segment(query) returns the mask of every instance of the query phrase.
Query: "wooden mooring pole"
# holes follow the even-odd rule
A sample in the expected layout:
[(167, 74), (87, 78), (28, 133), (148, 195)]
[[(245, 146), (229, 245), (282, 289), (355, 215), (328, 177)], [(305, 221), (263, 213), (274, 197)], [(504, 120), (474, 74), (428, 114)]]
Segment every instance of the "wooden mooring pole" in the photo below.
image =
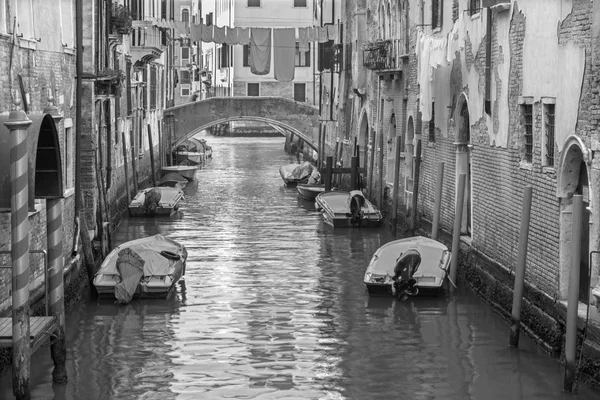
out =
[(359, 189), (358, 180), (358, 159), (356, 156), (352, 156), (351, 159), (351, 190), (357, 190)]
[(450, 272), (450, 277), (451, 283), (450, 287), (451, 291), (455, 288), (456, 283), (458, 258), (460, 239), (462, 219), (462, 215), (466, 180), (466, 174), (460, 174), (459, 176), (457, 194), (456, 193), (455, 215), (452, 242), (452, 250)]
[(431, 235), (433, 240), (437, 240), (439, 231), (439, 222), (441, 210), (441, 205), (443, 184), (444, 166), (444, 162), (438, 162), (438, 171), (436, 181), (436, 187), (434, 209), (432, 225), (432, 231)]
[(569, 284), (567, 300), (566, 332), (565, 345), (565, 361), (564, 382), (563, 391), (572, 392), (576, 381), (577, 371), (576, 358), (578, 309), (581, 251), (581, 242), (583, 211), (583, 195), (573, 195), (572, 218), (571, 263), (569, 275)]
[(394, 169), (394, 173), (393, 194), (391, 215), (392, 233), (394, 238), (398, 237), (397, 236), (398, 210), (397, 211), (398, 206), (399, 184), (400, 165), (401, 159), (400, 154), (402, 150), (401, 136), (396, 136), (395, 162)]
[(151, 128), (150, 124), (148, 124), (147, 127), (147, 132), (149, 144), (150, 157), (151, 165), (151, 174), (152, 182), (153, 186), (157, 186), (156, 179), (155, 160), (154, 159), (153, 144)]
[(330, 191), (332, 187), (332, 183), (333, 157), (331, 156), (327, 156), (326, 159), (326, 163), (325, 184), (325, 191)]
[(121, 134), (122, 138), (122, 145), (124, 161), (124, 171), (125, 177), (126, 191), (128, 203), (126, 204), (131, 204), (130, 184), (128, 166), (127, 148), (126, 146), (125, 135), (124, 130)]
[(517, 262), (515, 272), (515, 281), (514, 286), (509, 345), (518, 348), (520, 328), (520, 321), (525, 274), (528, 240), (530, 216), (532, 197), (532, 187), (528, 186), (524, 188), (519, 243)]
[(12, 336), (13, 340), (12, 351), (13, 364), (12, 369), (12, 375), (13, 393), (18, 400), (30, 399), (30, 359), (31, 355), (30, 338), (29, 274), (29, 233), (30, 229), (28, 217), (29, 203), (28, 169), (29, 165), (27, 131), (32, 122), (22, 110), (11, 111), (5, 125), (10, 131), (10, 171), (11, 193), (11, 246), (12, 268)]

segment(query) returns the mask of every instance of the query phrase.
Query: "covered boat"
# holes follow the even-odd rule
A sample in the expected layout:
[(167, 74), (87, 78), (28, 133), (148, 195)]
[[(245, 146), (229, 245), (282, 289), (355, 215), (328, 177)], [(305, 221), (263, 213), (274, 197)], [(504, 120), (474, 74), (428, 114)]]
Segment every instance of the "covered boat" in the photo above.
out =
[(318, 194), (315, 200), (315, 205), (316, 209), (322, 211), (325, 222), (335, 227), (363, 227), (380, 226), (382, 219), (382, 213), (366, 199), (361, 191), (355, 190), (353, 191), (331, 191)]
[(182, 189), (171, 187), (151, 187), (146, 189), (139, 191), (132, 201), (129, 206), (129, 214), (132, 216), (168, 216), (179, 209), (179, 205), (184, 196)]
[(182, 189), (187, 185), (188, 181), (187, 179), (175, 172), (165, 174), (158, 182), (156, 186), (163, 187), (171, 187), (175, 188)]
[(315, 184), (320, 182), (320, 175), (315, 167), (308, 162), (304, 162), (303, 164), (299, 164), (295, 163), (283, 165), (279, 168), (280, 175), (286, 185), (291, 187), (301, 183)]
[(417, 236), (392, 241), (383, 245), (374, 253), (364, 276), (364, 282), (370, 296), (393, 295), (402, 300), (411, 295), (422, 294), (437, 294), (441, 288), (447, 276), (451, 259), (451, 253), (445, 245), (429, 238)]
[(94, 276), (93, 283), (99, 295), (113, 295), (119, 303), (126, 304), (134, 298), (150, 298), (154, 297), (163, 298), (167, 297), (176, 283), (185, 273), (185, 266), (187, 258), (187, 250), (182, 244), (161, 235), (156, 235), (130, 241), (118, 246), (108, 254), (98, 271)]
[(195, 176), (196, 171), (198, 167), (195, 165), (176, 165), (172, 166), (162, 166), (162, 176), (164, 176), (168, 173), (175, 172), (187, 179), (189, 181), (193, 181)]
[(185, 163), (192, 165), (197, 165), (203, 162), (204, 154), (199, 152), (189, 151), (179, 151), (179, 149), (176, 153), (176, 161), (178, 164)]

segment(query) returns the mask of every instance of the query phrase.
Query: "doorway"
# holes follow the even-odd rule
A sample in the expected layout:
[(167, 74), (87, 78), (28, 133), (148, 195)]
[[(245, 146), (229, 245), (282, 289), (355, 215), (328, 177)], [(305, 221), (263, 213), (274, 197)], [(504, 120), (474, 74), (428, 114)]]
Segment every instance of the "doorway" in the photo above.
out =
[(472, 233), (472, 221), (471, 217), (472, 209), (471, 186), (471, 157), (470, 153), (471, 149), (470, 136), (470, 115), (468, 107), (468, 103), (465, 95), (461, 96), (458, 119), (458, 127), (456, 135), (456, 190), (458, 190), (458, 180), (461, 173), (466, 175), (461, 225), (461, 235), (465, 235), (471, 237)]

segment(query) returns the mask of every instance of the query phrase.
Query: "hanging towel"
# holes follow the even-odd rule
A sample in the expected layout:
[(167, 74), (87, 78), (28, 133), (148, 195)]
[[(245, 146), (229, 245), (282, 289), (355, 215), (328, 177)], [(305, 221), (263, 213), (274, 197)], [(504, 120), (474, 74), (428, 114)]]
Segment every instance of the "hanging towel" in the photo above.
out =
[(280, 28), (278, 29), (273, 29), (274, 78), (278, 81), (285, 82), (289, 82), (294, 79), (295, 65), (295, 28)]
[(249, 45), (250, 43), (250, 28), (238, 28), (238, 44), (243, 45)]
[(190, 31), (191, 40), (194, 41), (198, 42), (201, 41), (202, 37), (202, 30), (201, 25), (196, 24), (192, 24), (191, 27), (191, 33)]
[(308, 37), (308, 41), (310, 42), (314, 42), (317, 41), (317, 32), (316, 27), (312, 26), (307, 28)]
[(219, 27), (215, 25), (214, 28), (214, 41), (215, 43), (219, 43), (221, 44), (226, 42), (226, 37), (225, 26), (221, 27)]
[(213, 25), (207, 26), (205, 24), (201, 24), (201, 38), (203, 42), (213, 42)]
[(339, 25), (337, 24), (333, 24), (335, 25), (327, 25), (327, 35), (329, 40), (333, 40), (335, 44), (336, 43), (338, 42), (338, 35)]
[(236, 28), (229, 27), (227, 28), (226, 39), (226, 44), (233, 45), (239, 44), (238, 39), (238, 34), (239, 28), (235, 27)]
[(305, 52), (309, 50), (309, 28), (298, 28), (299, 38), (299, 51), (301, 52)]
[(324, 43), (328, 41), (328, 33), (327, 28), (326, 26), (320, 27), (322, 26), (319, 26), (315, 27), (316, 32), (317, 40), (319, 43)]
[(271, 52), (271, 28), (252, 28), (250, 35), (250, 56), (251, 54), (250, 62), (251, 72), (256, 75), (265, 75), (270, 72)]
[(187, 34), (188, 30), (187, 26), (186, 28), (186, 23), (181, 21), (175, 21), (176, 33), (177, 34)]

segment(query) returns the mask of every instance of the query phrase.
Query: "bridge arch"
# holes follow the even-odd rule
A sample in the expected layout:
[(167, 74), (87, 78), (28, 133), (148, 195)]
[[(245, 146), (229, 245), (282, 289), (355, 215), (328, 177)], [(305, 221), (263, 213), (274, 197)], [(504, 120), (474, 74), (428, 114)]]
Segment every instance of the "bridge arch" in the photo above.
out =
[(270, 118), (254, 116), (235, 116), (233, 117), (223, 118), (210, 122), (198, 127), (179, 139), (173, 143), (173, 148), (176, 148), (189, 138), (194, 136), (201, 132), (214, 126), (231, 122), (242, 121), (262, 122), (271, 126), (284, 135), (285, 130), (289, 131), (300, 138), (310, 147), (314, 150), (318, 152), (318, 145), (313, 138), (309, 136), (297, 129), (287, 124)]
[(201, 131), (217, 125), (235, 121), (250, 121), (266, 123), (285, 135), (287, 131), (292, 133), (303, 140), (310, 147), (316, 151), (318, 147), (318, 136), (320, 124), (318, 107), (305, 103), (281, 97), (232, 96), (234, 97), (216, 97), (188, 103), (169, 108), (164, 110), (165, 126), (170, 132), (168, 141), (172, 149), (177, 148), (184, 140), (197, 134)]

